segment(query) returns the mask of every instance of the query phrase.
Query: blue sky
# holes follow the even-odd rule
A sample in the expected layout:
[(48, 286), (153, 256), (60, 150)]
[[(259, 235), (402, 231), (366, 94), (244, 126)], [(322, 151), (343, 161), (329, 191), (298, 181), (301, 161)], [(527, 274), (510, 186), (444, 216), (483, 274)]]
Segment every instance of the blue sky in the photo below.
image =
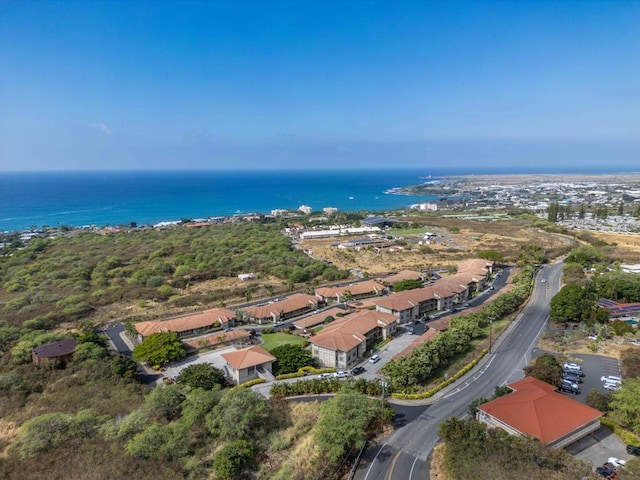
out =
[(548, 167), (609, 164), (616, 169), (640, 169), (640, 1), (433, 1), (365, 2), (340, 0), (278, 2), (58, 1), (12, 1), (0, 2), (0, 170), (220, 168), (294, 168), (458, 166), (463, 168), (538, 165)]

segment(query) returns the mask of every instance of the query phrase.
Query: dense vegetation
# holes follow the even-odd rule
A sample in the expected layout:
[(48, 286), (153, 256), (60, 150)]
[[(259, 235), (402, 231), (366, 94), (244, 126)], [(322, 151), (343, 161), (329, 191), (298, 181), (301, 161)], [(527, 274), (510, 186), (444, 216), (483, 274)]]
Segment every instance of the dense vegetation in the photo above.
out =
[[(74, 236), (32, 240), (25, 249), (4, 249), (0, 262), (0, 306), (3, 318), (9, 323), (17, 326), (23, 324), (31, 328), (50, 328), (61, 322), (85, 317), (98, 307), (116, 302), (152, 299), (162, 301), (170, 299), (174, 293), (197, 281), (235, 276), (241, 273), (255, 273), (263, 277), (276, 277), (292, 286), (315, 279), (334, 280), (346, 277), (346, 273), (293, 249), (289, 238), (281, 234), (276, 224), (242, 223), (199, 228), (178, 228), (159, 231), (148, 229), (133, 230), (127, 233), (104, 235), (74, 232)], [(207, 304), (223, 301), (231, 292), (212, 292), (189, 300), (193, 304)]]
[(534, 480), (596, 478), (592, 471), (592, 467), (570, 455), (564, 449), (551, 449), (534, 438), (514, 436), (498, 428), (489, 428), (474, 419), (460, 420), (454, 417), (440, 424), (440, 436), (445, 444), (445, 465), (451, 479), (460, 480), (493, 479), (497, 480), (519, 478)]
[(410, 356), (387, 363), (382, 369), (390, 385), (391, 390), (397, 392), (406, 392), (429, 381), (441, 373), (441, 369), (447, 367), (454, 357), (467, 351), (471, 348), (472, 340), (485, 335), (484, 329), (488, 327), (491, 319), (499, 319), (516, 311), (528, 297), (533, 271), (532, 267), (526, 267), (514, 277), (514, 288), (497, 298), (480, 312), (457, 316), (453, 318), (449, 327), (444, 333), (439, 334), (436, 338), (413, 351)]
[[(590, 326), (609, 323), (609, 316), (607, 311), (597, 305), (597, 299), (606, 298), (623, 303), (640, 301), (640, 283), (635, 274), (611, 271), (607, 268), (612, 260), (605, 255), (597, 248), (591, 245), (585, 245), (572, 250), (567, 257), (563, 272), (564, 287), (553, 298), (550, 303), (551, 309), (550, 317), (552, 321), (560, 323), (573, 322), (582, 322)], [(611, 326), (623, 331), (627, 328), (623, 325), (618, 325), (612, 322)]]

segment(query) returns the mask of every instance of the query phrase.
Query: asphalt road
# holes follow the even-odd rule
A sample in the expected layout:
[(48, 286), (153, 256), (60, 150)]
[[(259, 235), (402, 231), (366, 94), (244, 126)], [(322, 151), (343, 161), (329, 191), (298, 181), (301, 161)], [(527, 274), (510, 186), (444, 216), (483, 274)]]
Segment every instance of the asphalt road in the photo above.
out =
[[(549, 301), (560, 288), (561, 264), (544, 267), (537, 276), (531, 299), (518, 317), (501, 337), (494, 342), (492, 352), (486, 356), (472, 372), (454, 385), (443, 391), (431, 405), (425, 407), (416, 419), (397, 429), (385, 441), (383, 445), (374, 445), (365, 452), (354, 477), (359, 480), (382, 480), (403, 479), (408, 480), (429, 479), (428, 458), (438, 440), (438, 425), (450, 416), (464, 417), (467, 413), (468, 405), (475, 399), (492, 395), (495, 387), (518, 380), (523, 377), (522, 368), (529, 363), (536, 340), (545, 328), (549, 315)], [(543, 277), (547, 282), (541, 283)]]

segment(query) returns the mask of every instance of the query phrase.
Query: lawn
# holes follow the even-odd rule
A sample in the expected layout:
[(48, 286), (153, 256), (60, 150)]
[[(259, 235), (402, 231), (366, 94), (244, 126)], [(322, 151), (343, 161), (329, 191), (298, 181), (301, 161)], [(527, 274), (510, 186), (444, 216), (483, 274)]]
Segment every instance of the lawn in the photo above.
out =
[(287, 344), (302, 345), (306, 344), (307, 340), (301, 337), (284, 333), (272, 333), (268, 334), (262, 334), (262, 337), (265, 343), (261, 346), (268, 351), (271, 351), (275, 348)]

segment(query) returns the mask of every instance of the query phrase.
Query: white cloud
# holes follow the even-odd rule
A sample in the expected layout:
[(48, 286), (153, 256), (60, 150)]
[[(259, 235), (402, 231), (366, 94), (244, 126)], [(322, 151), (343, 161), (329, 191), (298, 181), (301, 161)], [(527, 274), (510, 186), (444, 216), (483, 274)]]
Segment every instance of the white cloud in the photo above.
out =
[(105, 124), (101, 122), (99, 123), (90, 125), (91, 128), (98, 130), (107, 135), (111, 135), (112, 131), (110, 127)]

